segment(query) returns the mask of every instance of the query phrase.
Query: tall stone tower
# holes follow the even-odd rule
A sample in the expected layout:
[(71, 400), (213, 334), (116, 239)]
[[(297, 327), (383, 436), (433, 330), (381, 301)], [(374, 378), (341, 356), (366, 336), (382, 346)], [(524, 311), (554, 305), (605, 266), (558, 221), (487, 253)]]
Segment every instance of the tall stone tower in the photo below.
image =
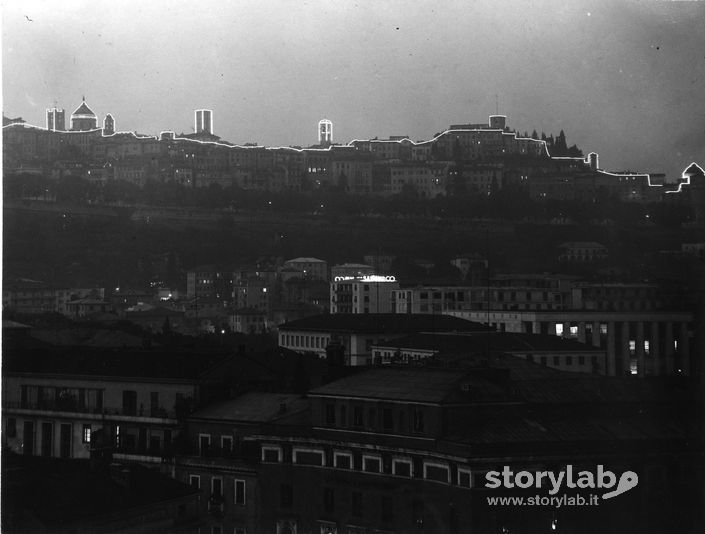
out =
[(103, 122), (103, 135), (106, 136), (113, 135), (115, 132), (115, 120), (111, 114), (107, 114)]
[(205, 133), (213, 136), (213, 125), (212, 110), (201, 109), (195, 111), (195, 132), (198, 134)]
[(65, 110), (57, 108), (50, 108), (46, 110), (46, 126), (47, 130), (54, 131), (65, 131)]

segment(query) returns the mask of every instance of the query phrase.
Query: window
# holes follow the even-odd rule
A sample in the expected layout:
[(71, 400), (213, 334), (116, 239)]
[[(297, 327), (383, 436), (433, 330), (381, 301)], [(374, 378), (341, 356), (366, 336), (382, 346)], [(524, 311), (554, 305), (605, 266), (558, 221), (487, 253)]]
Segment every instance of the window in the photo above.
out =
[(325, 459), (323, 450), (309, 449), (299, 449), (295, 448), (293, 451), (293, 463), (302, 465), (321, 466), (325, 466)]
[(380, 456), (371, 456), (363, 455), (363, 471), (368, 472), (377, 473), (381, 473), (382, 469), (382, 464)]
[(353, 410), (353, 426), (359, 427), (363, 426), (363, 410), (361, 406), (355, 406)]
[(350, 453), (338, 452), (334, 452), (334, 467), (342, 469), (352, 469), (352, 454)]
[(413, 471), (412, 463), (411, 459), (406, 458), (402, 459), (398, 459), (394, 458), (392, 462), (392, 474), (398, 476), (408, 477), (408, 478), (412, 477)]
[(560, 365), (560, 357), (558, 356), (554, 356), (553, 359), (553, 365), (557, 366)]
[(335, 490), (332, 488), (324, 488), (323, 498), (324, 510), (327, 512), (331, 513), (335, 511)]
[(566, 360), (565, 362), (567, 366), (572, 366), (573, 361), (572, 356), (566, 356)]
[(208, 434), (199, 434), (199, 451), (200, 455), (206, 455), (210, 447), (211, 440), (211, 436)]
[(234, 530), (234, 534), (246, 534), (246, 528), (242, 527), (235, 527)]
[(222, 498), (222, 477), (211, 477), (211, 496), (214, 498)]
[(358, 517), (362, 517), (363, 513), (363, 494), (360, 492), (353, 491), (351, 495), (351, 503), (352, 515)]
[(368, 410), (368, 425), (366, 425), (370, 428), (375, 428), (376, 420), (376, 411), (373, 407)]
[(6, 433), (8, 438), (15, 438), (17, 434), (16, 425), (16, 419), (14, 418), (9, 418), (7, 419), (6, 428)]
[(384, 408), (382, 412), (382, 416), (383, 428), (385, 430), (391, 430), (393, 427), (393, 423), (392, 408)]
[(154, 417), (158, 415), (159, 411), (159, 392), (150, 392), (150, 414)]
[(190, 475), (189, 478), (189, 485), (197, 489), (200, 489), (200, 475)]
[(221, 448), (223, 452), (228, 452), (226, 453), (232, 452), (233, 446), (233, 437), (231, 436), (221, 436)]
[(413, 408), (413, 431), (416, 433), (424, 433), (424, 411), (420, 408)]
[(470, 469), (458, 468), (457, 481), (458, 486), (469, 488), (471, 487), (472, 475)]
[(245, 505), (246, 501), (246, 481), (241, 479), (235, 479), (234, 484), (234, 501), (236, 505)]
[(85, 445), (91, 442), (91, 425), (89, 424), (84, 424), (83, 427), (82, 437), (82, 441)]
[(335, 403), (326, 403), (325, 408), (325, 420), (326, 426), (335, 426)]
[(212, 527), (211, 525), (211, 534), (222, 534), (222, 526), (217, 525), (213, 525)]
[(293, 487), (289, 484), (282, 484), (280, 487), (280, 506), (284, 508), (290, 508), (293, 504)]
[(344, 427), (347, 426), (347, 409), (345, 405), (341, 405), (340, 408), (340, 426)]
[(128, 390), (123, 391), (122, 407), (124, 415), (137, 415), (137, 396), (136, 391)]
[(439, 463), (429, 462), (424, 462), (423, 471), (424, 469), (424, 478), (429, 480), (446, 483), (450, 483), (450, 471), (448, 465)]
[(262, 462), (278, 463), (282, 461), (282, 451), (281, 447), (271, 446), (262, 446)]
[(557, 336), (562, 336), (563, 334), (563, 324), (561, 323), (556, 323), (555, 326), (555, 332)]
[(583, 356), (578, 356), (578, 364), (582, 366), (583, 365), (585, 364), (585, 357)]

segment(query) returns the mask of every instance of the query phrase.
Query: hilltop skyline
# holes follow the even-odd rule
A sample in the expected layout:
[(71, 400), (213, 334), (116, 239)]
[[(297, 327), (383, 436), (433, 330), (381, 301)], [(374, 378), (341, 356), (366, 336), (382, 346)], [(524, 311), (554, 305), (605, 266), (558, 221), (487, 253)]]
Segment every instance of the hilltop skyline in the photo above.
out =
[(429, 139), (455, 122), (482, 122), (497, 111), (508, 116), (508, 126), (519, 131), (566, 132), (568, 143), (599, 153), (605, 169), (635, 169), (678, 176), (691, 161), (705, 161), (705, 130), (696, 118), (705, 115), (705, 39), (697, 23), (705, 7), (699, 2), (612, 5), (600, 2), (579, 2), (566, 6), (541, 2), (503, 3), (443, 4), (420, 2), (412, 12), (401, 2), (324, 4), (316, 1), (294, 6), (270, 1), (263, 5), (207, 3), (194, 12), (186, 4), (157, 2), (146, 6), (137, 3), (67, 2), (57, 11), (47, 1), (5, 5), (3, 21), (3, 111), (9, 116), (21, 116), (31, 124), (44, 125), (45, 109), (57, 104), (71, 114), (83, 95), (100, 120), (109, 112), (115, 117), (118, 130), (154, 135), (165, 129), (188, 133), (193, 129), (193, 109), (213, 109), (215, 134), (236, 144), (255, 142), (267, 146), (309, 145), (315, 143), (317, 122), (324, 117), (334, 122), (334, 142), (346, 143), (352, 139), (406, 135), (415, 140)]

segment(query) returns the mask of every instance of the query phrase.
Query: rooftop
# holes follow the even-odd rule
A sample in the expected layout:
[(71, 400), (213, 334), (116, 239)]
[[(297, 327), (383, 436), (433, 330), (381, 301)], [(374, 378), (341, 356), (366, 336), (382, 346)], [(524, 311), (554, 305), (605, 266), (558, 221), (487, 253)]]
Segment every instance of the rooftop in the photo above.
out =
[(423, 368), (374, 368), (341, 379), (325, 385), (309, 392), (309, 396), (338, 396), (380, 399), (438, 404), (445, 400), (452, 392), (460, 389), (460, 384), (466, 376), (466, 372), (455, 370), (443, 370)]
[(3, 530), (24, 531), (28, 524), (43, 525), (40, 531), (75, 531), (87, 532), (107, 522), (119, 521), (140, 522), (145, 519), (145, 507), (159, 505), (175, 499), (193, 497), (198, 490), (159, 473), (136, 465), (111, 465), (112, 472), (119, 472), (119, 476), (111, 477), (111, 471), (91, 468), (89, 461), (19, 456), (3, 453), (3, 498)]
[(300, 330), (357, 333), (407, 333), (430, 332), (486, 332), (486, 327), (482, 324), (455, 317), (445, 315), (423, 314), (389, 314), (323, 314), (293, 321), (280, 325), (280, 330)]
[(449, 333), (441, 333), (431, 334), (419, 333), (390, 341), (381, 346), (403, 349), (414, 349), (436, 351), (441, 353), (450, 352), (454, 353), (461, 352), (485, 354), (489, 352), (499, 351), (504, 352), (605, 352), (601, 349), (575, 340), (562, 338), (554, 335), (501, 332), (492, 332), (485, 334), (468, 335)]
[(283, 417), (306, 410), (309, 405), (308, 401), (299, 395), (270, 393), (252, 392), (243, 395), (237, 398), (210, 405), (205, 408), (194, 413), (191, 417), (201, 419), (211, 419), (255, 423), (261, 423), (272, 422)]
[(90, 116), (95, 117), (95, 115), (93, 111), (88, 107), (84, 99), (82, 103), (72, 114), (74, 116), (84, 115), (85, 116)]
[(132, 350), (89, 347), (64, 346), (40, 349), (7, 351), (3, 353), (3, 373), (28, 373), (46, 375), (97, 376), (115, 378), (126, 378), (133, 377), (142, 380), (176, 380), (197, 381), (199, 376), (228, 358), (227, 353), (214, 351), (180, 352), (176, 350), (157, 349), (153, 350), (141, 349)]

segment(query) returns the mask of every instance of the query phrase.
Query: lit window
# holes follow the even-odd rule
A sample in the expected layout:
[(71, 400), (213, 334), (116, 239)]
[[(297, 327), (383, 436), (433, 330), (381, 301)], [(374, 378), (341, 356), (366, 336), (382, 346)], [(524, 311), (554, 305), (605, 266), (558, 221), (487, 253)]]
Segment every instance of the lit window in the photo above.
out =
[(84, 424), (83, 427), (83, 437), (82, 439), (83, 443), (90, 443), (91, 441), (91, 425), (89, 424)]
[(630, 354), (634, 354), (636, 350), (636, 341), (634, 340), (629, 340), (629, 348)]
[(555, 326), (555, 331), (557, 336), (562, 336), (563, 334), (563, 324), (561, 323), (556, 323)]
[(638, 360), (634, 359), (630, 360), (630, 374), (633, 375), (637, 375), (638, 373)]
[(646, 340), (644, 342), (644, 353), (647, 355), (651, 354), (650, 353), (650, 341)]

